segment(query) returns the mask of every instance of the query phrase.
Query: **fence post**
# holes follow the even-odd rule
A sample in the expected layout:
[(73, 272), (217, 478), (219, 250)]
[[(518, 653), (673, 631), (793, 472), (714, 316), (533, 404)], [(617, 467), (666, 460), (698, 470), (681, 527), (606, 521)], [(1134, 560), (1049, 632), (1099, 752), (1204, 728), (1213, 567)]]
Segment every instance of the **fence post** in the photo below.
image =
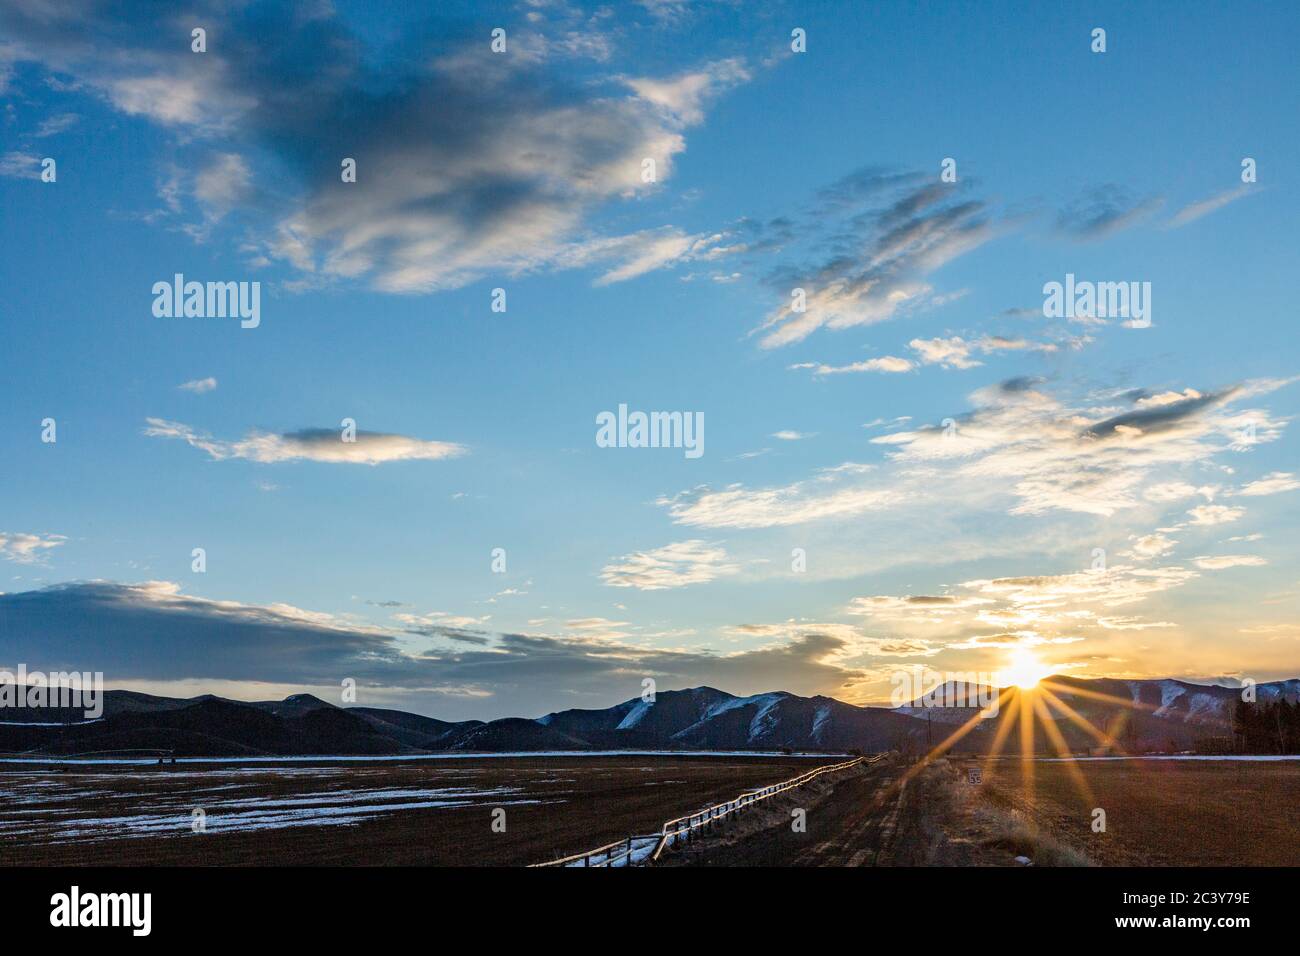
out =
[(632, 856), (633, 850), (633, 837), (630, 833), (627, 839), (627, 861), (625, 865), (630, 868), (633, 864)]

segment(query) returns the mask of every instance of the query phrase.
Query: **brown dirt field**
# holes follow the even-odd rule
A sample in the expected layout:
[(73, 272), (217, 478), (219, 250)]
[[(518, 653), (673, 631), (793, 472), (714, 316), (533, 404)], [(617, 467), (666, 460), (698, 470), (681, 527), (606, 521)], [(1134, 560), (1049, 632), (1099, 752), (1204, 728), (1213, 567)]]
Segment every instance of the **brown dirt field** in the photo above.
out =
[[(783, 780), (838, 758), (616, 757), (459, 759), (385, 763), (262, 765), (181, 765), (177, 768), (95, 766), (60, 772), (0, 769), (0, 865), (515, 865), (545, 861), (638, 833), (656, 832), (664, 820), (730, 798), (747, 789)], [(207, 832), (192, 833), (190, 812), (198, 806), (207, 813)], [(492, 832), (492, 809), (506, 808), (506, 832)], [(409, 806), (429, 802), (465, 804), (457, 806)], [(288, 825), (306, 816), (313, 825)]]
[[(1032, 798), (1022, 780), (1019, 761), (998, 761), (977, 785), (970, 783), (967, 771), (983, 761), (959, 757), (936, 761), (900, 785), (908, 767), (895, 757), (880, 766), (834, 775), (834, 783), (817, 783), (788, 794), (672, 855), (666, 865), (745, 866), (1020, 866), (1015, 857), (1027, 857), (1037, 866), (1300, 866), (1300, 763), (1188, 762), (1085, 762), (1078, 764), (1092, 797), (1081, 794), (1066, 763), (1034, 762), (1035, 782)], [(792, 832), (790, 811), (797, 806), (807, 809), (807, 833)], [(1092, 832), (1093, 808), (1106, 809), (1106, 833)]]
[[(1066, 763), (1035, 762), (1032, 788), (1024, 781), (1018, 761), (997, 761), (979, 788), (982, 803), (1023, 823), (1028, 831), (1080, 853), (1095, 864), (1107, 866), (1300, 866), (1300, 762), (1188, 761), (1085, 761), (1077, 764), (1091, 796), (1082, 793)], [(1106, 811), (1106, 832), (1092, 832), (1093, 809)], [(962, 775), (971, 761), (954, 760)]]

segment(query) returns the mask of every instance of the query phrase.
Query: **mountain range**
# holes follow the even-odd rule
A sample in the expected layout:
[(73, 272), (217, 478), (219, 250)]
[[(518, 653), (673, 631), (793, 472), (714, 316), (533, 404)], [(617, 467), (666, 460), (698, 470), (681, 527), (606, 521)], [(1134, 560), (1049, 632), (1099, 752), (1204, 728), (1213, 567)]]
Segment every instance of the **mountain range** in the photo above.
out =
[[(87, 723), (80, 712), (7, 709), (0, 714), (0, 754), (36, 756), (109, 754), (139, 750), (167, 750), (181, 756), (395, 755), (428, 752), (526, 752), (568, 750), (719, 750), (876, 751), (899, 748), (920, 750), (939, 743), (978, 712), (964, 707), (926, 707), (921, 700), (900, 708), (854, 706), (825, 696), (803, 697), (781, 691), (741, 697), (708, 687), (659, 692), (653, 701), (629, 700), (609, 708), (563, 710), (540, 717), (451, 722), (396, 710), (356, 706), (340, 707), (305, 693), (279, 701), (241, 702), (216, 697), (170, 698), (119, 690), (105, 692), (103, 717)], [(1241, 689), (1171, 680), (1082, 679), (1052, 676), (1053, 695), (1093, 726), (1116, 737), (1127, 750), (1188, 750), (1230, 738), (1232, 714)], [(970, 752), (985, 752), (1002, 722), (1014, 717), (1014, 695), (995, 717), (978, 721), (955, 749)], [(1300, 678), (1256, 685), (1258, 700), (1300, 700)], [(1059, 715), (1055, 723), (1072, 751), (1097, 746), (1096, 736)], [(1037, 750), (1050, 750), (1052, 744), (1040, 727), (1034, 738)]]

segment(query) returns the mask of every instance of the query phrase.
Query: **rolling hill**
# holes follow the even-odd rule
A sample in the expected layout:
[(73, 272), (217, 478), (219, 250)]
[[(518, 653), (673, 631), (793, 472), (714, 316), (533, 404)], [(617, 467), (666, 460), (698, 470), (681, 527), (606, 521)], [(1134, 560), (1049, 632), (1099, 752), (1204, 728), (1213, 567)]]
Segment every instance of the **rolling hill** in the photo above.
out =
[[(365, 707), (339, 707), (306, 693), (278, 701), (240, 702), (207, 695), (188, 699), (158, 697), (127, 691), (106, 691), (103, 718), (86, 723), (79, 712), (10, 709), (0, 714), (0, 752), (11, 755), (66, 756), (138, 750), (168, 750), (182, 756), (392, 755), (431, 752), (526, 752), (587, 749), (873, 751), (903, 747), (916, 751), (937, 744), (977, 713), (967, 708), (922, 706), (923, 700), (898, 709), (856, 706), (824, 696), (802, 697), (781, 691), (742, 697), (709, 687), (660, 692), (653, 702), (632, 699), (608, 708), (563, 710), (534, 719), (512, 717), (489, 721), (450, 722), (395, 710)], [(1173, 680), (1129, 680), (1050, 677), (1052, 692), (1063, 707), (1120, 741), (1126, 749), (1185, 750), (1206, 739), (1229, 736), (1238, 689)], [(1015, 693), (994, 719), (978, 720), (956, 749), (984, 751), (1003, 721), (1016, 719)], [(1072, 750), (1098, 745), (1098, 738), (1063, 715), (1056, 724)], [(1300, 698), (1300, 679), (1258, 685), (1259, 700)], [(1038, 750), (1049, 750), (1050, 742), (1040, 729), (1035, 739)]]

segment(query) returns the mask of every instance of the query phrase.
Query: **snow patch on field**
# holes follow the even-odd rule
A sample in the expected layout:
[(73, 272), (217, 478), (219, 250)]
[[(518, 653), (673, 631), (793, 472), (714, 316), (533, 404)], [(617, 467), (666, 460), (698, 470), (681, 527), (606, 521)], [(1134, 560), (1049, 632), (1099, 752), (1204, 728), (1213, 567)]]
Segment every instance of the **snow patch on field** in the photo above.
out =
[[(528, 795), (521, 786), (479, 788), (467, 787), (349, 788), (280, 796), (259, 795), (211, 797), (211, 790), (166, 792), (130, 788), (110, 793), (60, 785), (63, 781), (47, 779), (41, 782), (17, 781), (6, 788), (0, 787), (0, 804), (12, 807), (0, 822), (0, 839), (11, 836), (39, 844), (66, 839), (90, 842), (135, 837), (192, 836), (194, 807), (204, 810), (204, 834), (319, 826), (355, 825), (383, 815), (418, 809), (454, 809), (490, 803), (493, 807), (566, 802), (561, 798)], [(87, 811), (87, 806), (100, 809), (106, 796), (127, 804), (113, 806), (117, 812), (99, 816)], [(226, 785), (246, 789), (256, 782)], [(209, 798), (196, 801), (193, 797), (205, 791)]]
[[(388, 762), (401, 761), (613, 757), (766, 757), (824, 758), (843, 755), (838, 753), (806, 752), (786, 753), (768, 750), (590, 750), (575, 751), (549, 750), (545, 751), (477, 752), (465, 751), (373, 756), (341, 755), (228, 757), (184, 757), (176, 759), (176, 764), (287, 764)], [(0, 764), (55, 765), (156, 765), (158, 758), (0, 757)]]

